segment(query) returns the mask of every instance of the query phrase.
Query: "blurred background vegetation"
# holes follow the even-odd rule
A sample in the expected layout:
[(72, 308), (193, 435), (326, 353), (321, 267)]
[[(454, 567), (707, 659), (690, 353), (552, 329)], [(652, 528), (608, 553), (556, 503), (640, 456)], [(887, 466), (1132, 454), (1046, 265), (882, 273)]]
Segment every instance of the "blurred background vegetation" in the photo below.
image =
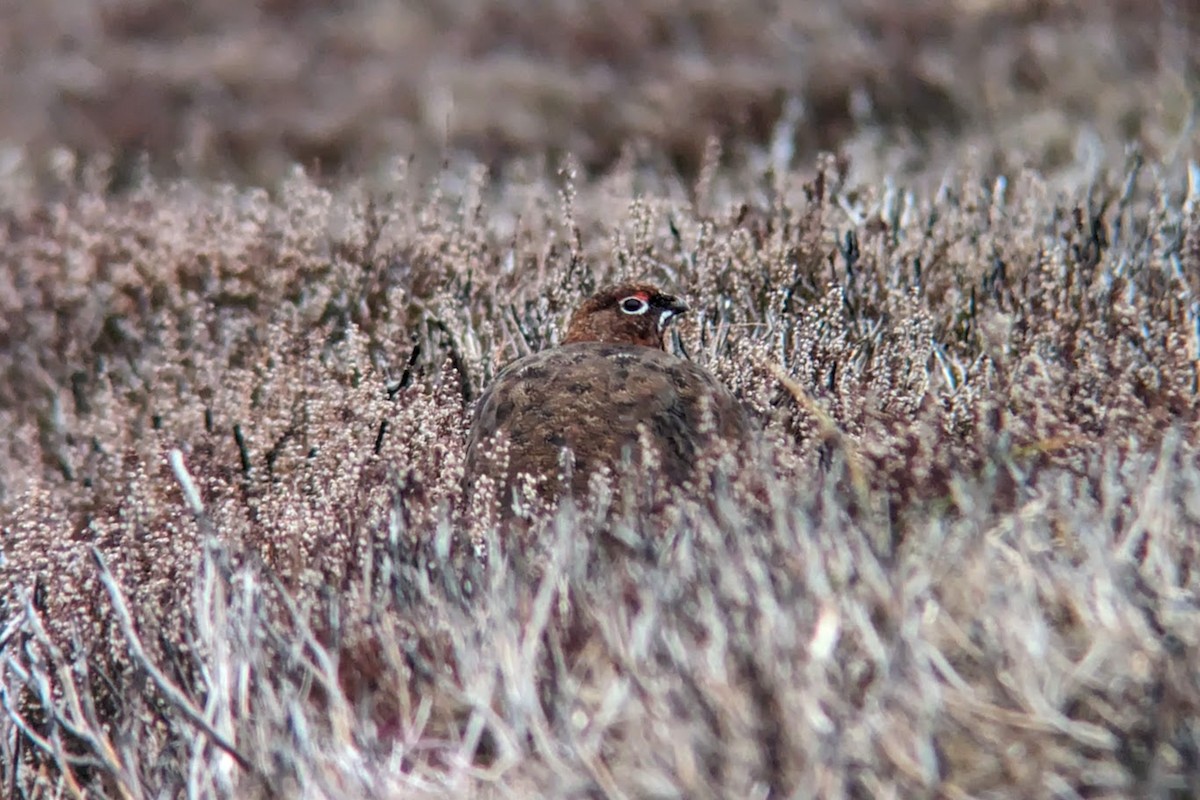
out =
[(845, 149), (885, 159), (881, 167), (895, 174), (944, 163), (946, 154), (970, 149), (996, 170), (1028, 165), (1044, 170), (1069, 169), (1088, 151), (1139, 141), (1150, 155), (1196, 153), (1196, 138), (1184, 134), (1196, 93), (1200, 6), (1197, 0), (776, 0), (546, 0), (532, 4), (507, 0), (103, 0), (4, 0), (0, 5), (0, 143), (8, 149), (1, 163), (59, 148), (113, 158), (118, 185), (147, 153), (156, 172), (270, 184), (294, 161), (320, 173), (369, 174), (399, 154), (432, 165), (464, 153), (500, 171), (517, 159), (574, 156), (590, 171), (608, 170), (623, 157), (648, 157), (689, 174), (698, 170), (709, 136), (719, 136), (735, 159), (775, 144), (806, 160), (819, 149)]

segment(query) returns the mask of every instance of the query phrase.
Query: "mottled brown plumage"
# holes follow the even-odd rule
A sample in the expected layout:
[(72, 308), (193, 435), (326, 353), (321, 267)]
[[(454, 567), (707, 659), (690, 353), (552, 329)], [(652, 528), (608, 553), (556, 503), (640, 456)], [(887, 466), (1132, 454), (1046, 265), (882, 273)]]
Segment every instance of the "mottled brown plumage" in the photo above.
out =
[[(619, 472), (624, 459), (637, 464), (641, 456), (638, 434), (641, 425), (655, 450), (662, 480), (669, 485), (681, 485), (694, 476), (695, 459), (716, 437), (740, 444), (750, 438), (750, 425), (740, 403), (704, 369), (664, 349), (664, 335), (670, 322), (688, 306), (648, 284), (625, 284), (605, 289), (584, 302), (573, 314), (562, 345), (517, 360), (503, 369), (478, 402), (467, 448), (467, 483), (469, 491), (481, 473), (498, 479), (504, 499), (518, 474), (544, 477), (543, 494), (553, 497), (563, 490), (557, 478), (561, 470), (563, 447), (571, 450), (574, 460), (570, 489), (578, 498), (586, 495), (590, 475), (604, 464)], [(490, 457), (500, 440), (507, 442), (508, 469), (499, 468)]]

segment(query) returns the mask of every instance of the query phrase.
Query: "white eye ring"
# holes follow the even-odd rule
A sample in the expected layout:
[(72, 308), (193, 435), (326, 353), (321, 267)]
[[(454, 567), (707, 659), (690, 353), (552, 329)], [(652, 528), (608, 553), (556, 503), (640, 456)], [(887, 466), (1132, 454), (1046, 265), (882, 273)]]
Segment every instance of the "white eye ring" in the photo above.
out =
[(635, 295), (622, 299), (619, 304), (621, 311), (626, 314), (633, 315), (641, 315), (646, 313), (649, 309), (649, 303), (640, 297)]

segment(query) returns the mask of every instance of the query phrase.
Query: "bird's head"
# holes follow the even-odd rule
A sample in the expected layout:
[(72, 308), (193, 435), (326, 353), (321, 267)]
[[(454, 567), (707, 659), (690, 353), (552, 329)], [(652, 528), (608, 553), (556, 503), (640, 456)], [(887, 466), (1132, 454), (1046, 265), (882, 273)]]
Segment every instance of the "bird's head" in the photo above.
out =
[(589, 341), (639, 345), (665, 350), (664, 336), (668, 326), (674, 318), (688, 311), (688, 306), (676, 297), (662, 292), (652, 284), (626, 283), (604, 288), (583, 302), (573, 313), (563, 344)]

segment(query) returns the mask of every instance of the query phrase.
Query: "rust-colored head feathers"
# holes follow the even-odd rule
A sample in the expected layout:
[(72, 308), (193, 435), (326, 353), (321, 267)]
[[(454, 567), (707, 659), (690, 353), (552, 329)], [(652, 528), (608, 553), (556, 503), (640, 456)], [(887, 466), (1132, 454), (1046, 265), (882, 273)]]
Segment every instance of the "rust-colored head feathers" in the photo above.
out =
[(583, 342), (625, 343), (663, 349), (666, 329), (674, 318), (688, 311), (688, 306), (676, 297), (662, 292), (650, 284), (628, 283), (607, 288), (592, 296), (577, 308), (572, 316), (563, 344)]
[[(581, 499), (586, 495), (591, 475), (604, 466), (619, 474), (623, 465), (639, 463), (644, 445), (652, 446), (661, 484), (680, 487), (694, 477), (698, 458), (710, 444), (723, 439), (738, 447), (750, 438), (751, 425), (739, 402), (705, 370), (666, 351), (663, 337), (671, 321), (688, 310), (685, 303), (649, 284), (629, 283), (603, 289), (582, 303), (573, 313), (563, 344), (517, 360), (503, 369), (481, 397), (471, 427), (467, 451), (467, 489), (471, 492), (482, 474), (494, 478), (500, 487), (502, 512), (511, 506), (510, 488), (518, 474), (540, 478), (543, 496), (555, 496), (565, 489)], [(568, 450), (573, 466), (566, 486), (558, 479)], [(507, 454), (503, 460), (494, 457), (502, 442)]]

